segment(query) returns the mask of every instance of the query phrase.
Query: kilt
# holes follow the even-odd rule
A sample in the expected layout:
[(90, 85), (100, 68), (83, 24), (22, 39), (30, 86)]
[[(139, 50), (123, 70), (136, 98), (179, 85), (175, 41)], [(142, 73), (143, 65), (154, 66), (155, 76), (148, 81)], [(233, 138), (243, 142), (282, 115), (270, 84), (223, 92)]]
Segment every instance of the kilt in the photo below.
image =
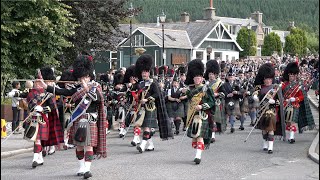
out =
[(184, 116), (182, 117), (187, 117), (188, 105), (188, 101), (184, 100), (182, 101), (184, 108)]
[[(210, 139), (208, 138), (212, 139), (211, 138), (212, 131), (210, 129), (208, 119), (204, 120), (202, 120), (202, 125), (200, 129), (200, 133), (199, 137), (201, 137), (205, 139)], [(188, 137), (193, 138), (192, 135), (192, 122), (189, 128), (188, 127), (187, 135)], [(194, 114), (196, 115), (199, 113)]]
[(88, 134), (85, 142), (79, 142), (74, 140), (74, 136), (78, 128), (80, 123), (78, 122), (82, 119), (84, 119), (88, 120), (88, 113), (86, 113), (78, 118), (73, 124), (71, 128), (70, 127), (69, 139), (68, 143), (71, 144), (81, 146), (89, 146), (96, 147), (98, 143), (98, 131), (97, 122), (92, 122), (94, 121), (88, 122), (89, 126), (87, 126), (87, 128), (91, 128), (86, 131), (90, 133)]
[(185, 114), (183, 113), (185, 112), (184, 109), (184, 104), (182, 103), (172, 102), (168, 102), (167, 105), (167, 111), (170, 118), (182, 117), (180, 118), (184, 117)]
[(140, 126), (143, 127), (156, 128), (158, 127), (157, 118), (157, 109), (153, 110), (155, 111), (151, 111), (145, 110), (145, 117), (142, 125)]
[(57, 115), (56, 110), (52, 110), (54, 111), (48, 113), (48, 117), (49, 125), (48, 127), (49, 131), (49, 139), (45, 141), (41, 142), (42, 145), (47, 146), (57, 145), (61, 143), (64, 143), (64, 134), (61, 122)]
[(319, 84), (318, 80), (315, 80), (312, 85), (311, 88), (313, 90), (318, 90), (319, 88)]
[[(267, 131), (276, 131), (277, 127), (276, 126), (277, 121), (276, 120), (276, 115), (269, 117), (271, 116), (267, 117), (266, 114), (267, 113), (264, 113), (261, 118), (258, 125), (259, 129)], [(273, 109), (268, 110), (266, 111), (273, 111), (275, 114), (275, 110)]]
[(249, 111), (249, 106), (248, 108), (249, 104), (248, 101), (248, 97), (244, 97), (241, 103), (239, 103), (240, 107), (240, 112), (243, 113), (248, 113)]
[(241, 116), (239, 101), (232, 101), (234, 102), (234, 106), (233, 104), (234, 108), (232, 110), (230, 109), (228, 104), (227, 102), (225, 106), (226, 112), (230, 117), (230, 115)]
[[(38, 123), (39, 128), (38, 129), (37, 138), (35, 139), (39, 140), (42, 140), (47, 141), (49, 138), (49, 128), (48, 124), (49, 122), (45, 120), (43, 120), (47, 123), (43, 124)], [(28, 128), (30, 124), (28, 124), (27, 127)], [(40, 118), (42, 118), (41, 116)]]
[(215, 111), (214, 118), (213, 118), (217, 125), (217, 132), (222, 132), (226, 131), (226, 126), (227, 124), (225, 115), (224, 106), (224, 102), (220, 102), (222, 103), (220, 105), (216, 105)]

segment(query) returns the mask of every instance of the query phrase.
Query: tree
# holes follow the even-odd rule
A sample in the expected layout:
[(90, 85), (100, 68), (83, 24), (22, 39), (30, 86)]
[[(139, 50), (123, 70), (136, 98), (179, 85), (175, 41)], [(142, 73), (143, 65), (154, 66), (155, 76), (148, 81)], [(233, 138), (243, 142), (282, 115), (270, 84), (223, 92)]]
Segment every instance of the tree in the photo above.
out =
[(120, 0), (116, 1), (112, 0), (97, 0), (95, 1), (62, 1), (66, 4), (72, 7), (71, 12), (76, 20), (77, 23), (81, 25), (76, 28), (75, 36), (70, 37), (70, 41), (75, 45), (69, 48), (64, 51), (64, 55), (60, 58), (65, 60), (63, 66), (67, 67), (71, 65), (75, 58), (80, 52), (85, 51), (89, 52), (92, 48), (96, 51), (112, 50), (116, 50), (116, 45), (124, 38), (128, 36), (125, 32), (121, 31), (119, 27), (119, 21), (126, 21), (126, 19), (131, 13), (136, 14), (141, 11), (141, 8), (135, 8), (129, 12), (127, 1), (129, 0)]
[(271, 33), (267, 35), (264, 39), (264, 44), (262, 48), (262, 56), (271, 56), (275, 50), (276, 51), (279, 53), (281, 52), (282, 47), (280, 38), (276, 33), (272, 32)]
[(1, 80), (5, 80), (1, 82), (1, 90), (2, 96), (6, 86), (7, 80), (15, 77), (22, 78), (28, 77), (31, 75), (35, 75), (35, 69), (48, 65), (56, 66), (60, 64), (55, 58), (57, 55), (62, 53), (62, 49), (73, 45), (65, 38), (72, 36), (76, 25), (69, 11), (70, 7), (57, 1), (39, 0), (34, 0), (32, 1), (1, 1), (1, 73)]
[(298, 28), (292, 28), (289, 35), (285, 38), (285, 46), (284, 51), (287, 53), (292, 54), (305, 55), (307, 52), (307, 38), (304, 31)]
[(241, 28), (238, 33), (237, 38), (237, 42), (243, 50), (243, 51), (240, 52), (240, 57), (250, 56), (254, 56), (255, 55), (257, 50), (256, 49), (257, 40), (256, 37), (256, 33), (253, 31), (246, 28)]

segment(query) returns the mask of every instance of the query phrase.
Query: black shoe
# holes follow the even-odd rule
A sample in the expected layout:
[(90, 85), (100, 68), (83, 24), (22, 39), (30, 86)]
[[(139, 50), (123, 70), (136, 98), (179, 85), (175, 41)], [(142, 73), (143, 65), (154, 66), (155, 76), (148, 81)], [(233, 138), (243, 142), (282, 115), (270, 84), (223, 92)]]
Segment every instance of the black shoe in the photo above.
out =
[(267, 151), (268, 149), (267, 148), (263, 148), (263, 151)]
[(179, 130), (176, 130), (174, 134), (177, 135), (179, 134)]
[(292, 144), (296, 143), (295, 142), (295, 139), (289, 139), (289, 143)]
[(150, 149), (146, 149), (145, 151), (154, 151), (154, 148)]
[(125, 136), (123, 134), (119, 134), (119, 137), (122, 138)]
[(233, 133), (235, 131), (234, 127), (233, 129), (232, 127), (230, 132)]
[(201, 160), (202, 159), (196, 158), (195, 157), (194, 161), (196, 164), (200, 164)]
[(240, 126), (239, 128), (240, 130), (244, 130), (244, 127)]
[(185, 128), (184, 126), (183, 131), (186, 131), (186, 127)]
[(274, 152), (272, 150), (268, 150), (268, 154), (272, 154)]
[(139, 144), (137, 147), (137, 149), (141, 154), (143, 152), (141, 147), (140, 146)]
[(40, 165), (43, 165), (43, 163), (39, 163), (35, 161), (33, 161), (32, 166), (32, 168), (35, 168)]
[(77, 176), (84, 176), (84, 173), (82, 171), (81, 173), (77, 173)]
[(44, 158), (47, 154), (48, 153), (44, 150), (42, 150), (42, 155)]
[(252, 122), (251, 121), (250, 126), (254, 126), (254, 122)]
[(211, 143), (215, 142), (215, 138), (211, 138), (210, 144)]
[(134, 146), (138, 145), (137, 144), (136, 142), (132, 141), (131, 140), (131, 145)]
[(55, 151), (51, 153), (48, 153), (48, 155), (51, 155), (55, 153)]
[(90, 171), (86, 172), (85, 172), (83, 176), (84, 176), (84, 179), (88, 179), (88, 178), (92, 177), (92, 175)]

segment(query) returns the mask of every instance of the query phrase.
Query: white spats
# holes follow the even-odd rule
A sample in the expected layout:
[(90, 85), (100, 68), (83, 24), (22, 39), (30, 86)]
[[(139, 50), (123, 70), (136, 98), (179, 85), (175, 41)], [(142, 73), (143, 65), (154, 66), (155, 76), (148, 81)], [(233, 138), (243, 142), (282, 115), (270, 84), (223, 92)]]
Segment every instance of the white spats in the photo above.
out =
[(212, 132), (212, 138), (215, 138), (215, 132)]
[(142, 140), (141, 144), (137, 146), (137, 150), (141, 153), (145, 151), (146, 143), (147, 145), (147, 140)]
[(273, 150), (273, 145), (274, 141), (268, 141), (268, 150), (274, 151)]
[(38, 161), (36, 161), (40, 164), (42, 164), (44, 162), (42, 152), (39, 152), (41, 153), (37, 153), (39, 154), (38, 159)]
[(34, 156), (32, 161), (34, 162), (34, 161), (38, 162), (39, 157), (39, 153), (34, 153)]
[(148, 148), (147, 146), (147, 151), (153, 151), (154, 149), (154, 145), (151, 137), (147, 142), (149, 143)]
[(140, 142), (140, 138), (139, 135), (134, 135), (133, 141), (137, 144), (141, 143)]
[(290, 131), (289, 134), (289, 139), (294, 139), (294, 131)]
[(85, 172), (91, 171), (90, 170), (91, 166), (91, 162), (85, 161)]
[(84, 158), (80, 160), (78, 160), (79, 164), (79, 169), (77, 173), (77, 174), (81, 174), (85, 173), (86, 169), (85, 168), (85, 162)]
[(201, 159), (201, 155), (203, 150), (199, 149), (196, 149), (196, 154), (195, 158)]
[(263, 141), (263, 149), (268, 149), (268, 141), (264, 140)]
[(50, 145), (48, 154), (50, 155), (54, 153), (55, 153), (55, 146), (51, 146)]

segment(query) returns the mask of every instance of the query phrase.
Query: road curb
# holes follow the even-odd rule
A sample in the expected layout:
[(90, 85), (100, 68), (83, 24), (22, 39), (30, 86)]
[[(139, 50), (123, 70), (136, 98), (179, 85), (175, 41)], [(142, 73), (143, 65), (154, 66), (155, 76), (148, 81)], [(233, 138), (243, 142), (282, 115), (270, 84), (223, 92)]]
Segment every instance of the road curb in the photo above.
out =
[(31, 148), (22, 149), (14, 150), (13, 151), (1, 152), (1, 158), (5, 158), (13, 156), (24, 153), (31, 152), (33, 151), (33, 147), (29, 147)]
[(316, 103), (310, 96), (311, 95), (308, 95), (309, 103), (310, 101), (312, 105), (319, 110), (319, 104)]
[(314, 161), (319, 164), (319, 154), (316, 153), (316, 148), (319, 142), (319, 131), (316, 137), (313, 141), (310, 147), (308, 152), (308, 156)]
[[(319, 131), (317, 135), (318, 136), (316, 136), (311, 145), (308, 152), (308, 157), (314, 161), (315, 162), (319, 164), (319, 154), (316, 153), (316, 148), (319, 143)], [(319, 110), (319, 106), (308, 94), (308, 98), (312, 105)]]

